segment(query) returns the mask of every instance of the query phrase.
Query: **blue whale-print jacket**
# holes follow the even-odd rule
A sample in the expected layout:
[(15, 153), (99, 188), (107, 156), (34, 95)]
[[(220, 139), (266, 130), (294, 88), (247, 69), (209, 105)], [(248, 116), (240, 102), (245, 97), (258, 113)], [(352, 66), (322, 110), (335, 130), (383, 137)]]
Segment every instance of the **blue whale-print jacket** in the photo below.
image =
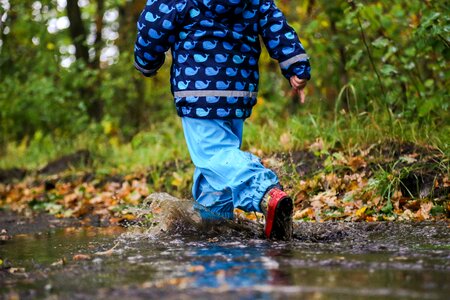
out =
[(295, 31), (288, 25), (285, 17), (272, 0), (148, 0), (137, 24), (138, 32), (135, 48), (135, 67), (146, 76), (154, 76), (165, 60), (165, 52), (171, 49), (172, 55), (171, 84), (178, 115), (197, 118), (221, 119), (246, 118), (250, 116), (252, 108), (256, 103), (259, 76), (258, 63), (261, 51), (259, 36), (261, 36), (271, 57), (279, 61), (282, 73), (288, 79), (294, 75), (304, 79), (310, 79), (310, 66), (308, 57)]

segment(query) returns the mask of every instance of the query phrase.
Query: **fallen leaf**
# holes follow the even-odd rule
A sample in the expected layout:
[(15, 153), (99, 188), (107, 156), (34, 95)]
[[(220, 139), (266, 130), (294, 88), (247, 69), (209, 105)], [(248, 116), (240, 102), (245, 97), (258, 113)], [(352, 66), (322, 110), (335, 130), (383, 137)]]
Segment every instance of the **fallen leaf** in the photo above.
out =
[(411, 210), (407, 209), (406, 208), (400, 216), (399, 215), (399, 220), (402, 221), (409, 221), (414, 219), (414, 215)]
[(60, 259), (57, 261), (51, 264), (53, 266), (61, 266), (66, 264), (66, 262), (65, 258), (61, 258), (63, 259)]
[(187, 271), (191, 273), (199, 272), (203, 272), (205, 271), (205, 267), (201, 265), (196, 265), (194, 266), (190, 266)]
[(361, 217), (363, 216), (368, 207), (366, 206), (364, 206), (362, 207), (356, 211), (356, 216)]
[(416, 213), (416, 215), (415, 215), (418, 220), (426, 220), (430, 219), (430, 212), (433, 206), (434, 205), (430, 202), (422, 202), (420, 206), (420, 208)]
[(178, 187), (179, 187), (183, 184), (183, 180), (182, 176), (181, 176), (176, 172), (174, 172), (172, 173), (173, 179), (171, 182), (172, 185)]
[(314, 217), (314, 210), (310, 207), (304, 209), (301, 211), (296, 211), (293, 217), (296, 220), (302, 219), (306, 217), (310, 217), (310, 218)]
[(86, 260), (90, 260), (91, 258), (91, 256), (84, 254), (77, 254), (73, 256), (73, 260), (78, 261)]
[(109, 256), (113, 254), (114, 253), (114, 249), (120, 244), (118, 243), (116, 243), (111, 249), (104, 251), (96, 252), (95, 255), (104, 256)]
[(411, 164), (417, 161), (417, 159), (415, 157), (411, 156), (402, 156), (398, 159), (405, 162), (409, 164)]
[(406, 208), (413, 211), (417, 211), (420, 207), (420, 201), (418, 200), (413, 200), (408, 202), (403, 206)]
[(8, 271), (8, 272), (12, 274), (21, 273), (25, 273), (25, 268), (19, 268), (11, 267), (13, 268), (9, 268)]
[(351, 170), (355, 171), (359, 169), (367, 166), (367, 164), (365, 160), (362, 157), (358, 156), (357, 157), (353, 157), (349, 159), (348, 165), (353, 169)]

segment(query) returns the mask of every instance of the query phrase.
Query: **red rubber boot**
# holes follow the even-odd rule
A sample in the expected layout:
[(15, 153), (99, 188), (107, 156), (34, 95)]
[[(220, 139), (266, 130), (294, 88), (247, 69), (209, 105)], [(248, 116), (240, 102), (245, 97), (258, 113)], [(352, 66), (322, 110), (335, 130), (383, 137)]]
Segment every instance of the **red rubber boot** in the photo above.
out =
[(293, 233), (293, 222), (292, 218), (293, 212), (293, 201), (286, 193), (278, 188), (271, 188), (266, 194), (261, 202), (261, 209), (266, 216), (265, 235), (268, 239), (285, 240), (291, 240)]

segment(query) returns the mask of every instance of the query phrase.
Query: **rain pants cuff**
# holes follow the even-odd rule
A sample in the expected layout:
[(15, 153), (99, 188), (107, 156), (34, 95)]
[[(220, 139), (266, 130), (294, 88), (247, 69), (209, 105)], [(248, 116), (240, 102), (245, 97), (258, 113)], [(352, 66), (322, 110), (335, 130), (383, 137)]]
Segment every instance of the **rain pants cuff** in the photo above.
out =
[(214, 212), (208, 209), (202, 205), (197, 203), (194, 203), (193, 208), (194, 206), (194, 210), (198, 212), (203, 221), (214, 221), (233, 220), (234, 218), (234, 214), (231, 210), (231, 212)]

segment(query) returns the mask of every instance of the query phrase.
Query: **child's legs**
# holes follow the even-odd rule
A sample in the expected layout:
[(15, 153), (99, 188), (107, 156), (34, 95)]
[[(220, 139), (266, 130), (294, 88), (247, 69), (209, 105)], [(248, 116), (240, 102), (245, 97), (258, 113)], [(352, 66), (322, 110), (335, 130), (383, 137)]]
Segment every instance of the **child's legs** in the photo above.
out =
[[(196, 201), (202, 201), (202, 189), (215, 192), (209, 193), (207, 207), (213, 209), (216, 204), (229, 208), (235, 207), (248, 211), (260, 211), (259, 203), (266, 190), (271, 186), (278, 184), (278, 179), (274, 172), (264, 167), (256, 156), (240, 150), (242, 136), (243, 120), (238, 119), (232, 120), (208, 120), (183, 117), (182, 120), (185, 137), (192, 160), (197, 169), (194, 178), (193, 194)], [(230, 205), (224, 205), (230, 193)], [(214, 202), (214, 193), (218, 196)], [(206, 189), (207, 185), (211, 188)]]
[[(197, 207), (203, 219), (216, 219), (219, 217), (227, 219), (233, 219), (234, 216), (233, 211), (232, 195), (230, 189), (226, 189), (219, 191), (215, 190), (207, 181), (198, 168), (195, 169), (194, 176), (194, 181), (192, 189), (192, 193), (194, 198), (202, 207)], [(207, 208), (209, 211), (201, 208), (203, 207)], [(209, 213), (212, 212), (213, 214)]]

